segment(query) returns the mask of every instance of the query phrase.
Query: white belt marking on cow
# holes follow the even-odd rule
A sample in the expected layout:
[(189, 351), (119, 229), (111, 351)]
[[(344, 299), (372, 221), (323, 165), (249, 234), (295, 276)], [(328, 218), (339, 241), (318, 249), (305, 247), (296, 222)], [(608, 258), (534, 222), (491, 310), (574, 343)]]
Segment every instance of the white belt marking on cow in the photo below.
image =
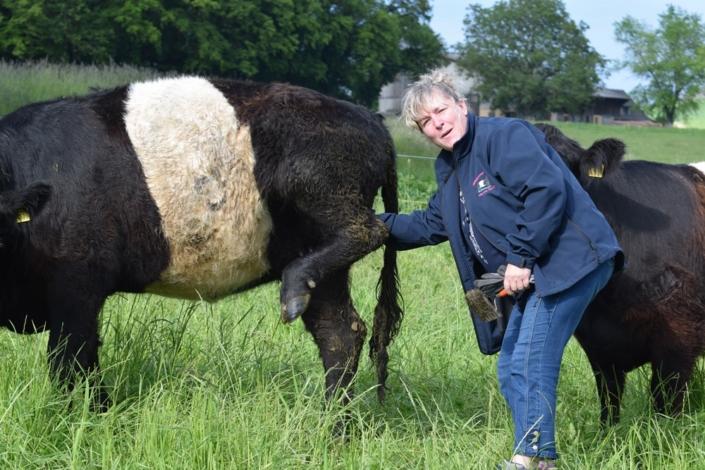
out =
[(147, 291), (163, 295), (182, 298), (215, 300), (259, 277), (270, 267), (265, 253), (272, 226), (271, 218), (257, 189), (253, 174), (255, 160), (248, 126), (241, 125), (226, 98), (206, 79), (195, 77), (179, 77), (131, 85), (126, 105), (125, 121), (128, 134), (143, 167), (149, 189), (161, 213), (163, 229), (171, 249), (171, 265), (162, 273), (161, 280), (148, 286)]
[(700, 171), (704, 173), (705, 173), (705, 162), (701, 161), (702, 162), (698, 162), (690, 163), (690, 165), (694, 167)]

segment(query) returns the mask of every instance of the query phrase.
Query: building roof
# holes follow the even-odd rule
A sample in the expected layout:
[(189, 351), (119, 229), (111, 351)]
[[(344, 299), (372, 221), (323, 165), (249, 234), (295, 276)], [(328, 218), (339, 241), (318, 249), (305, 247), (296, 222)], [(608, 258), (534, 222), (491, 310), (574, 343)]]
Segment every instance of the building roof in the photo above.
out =
[(595, 90), (594, 96), (601, 98), (614, 99), (621, 99), (628, 100), (630, 99), (624, 90), (610, 89), (603, 88)]

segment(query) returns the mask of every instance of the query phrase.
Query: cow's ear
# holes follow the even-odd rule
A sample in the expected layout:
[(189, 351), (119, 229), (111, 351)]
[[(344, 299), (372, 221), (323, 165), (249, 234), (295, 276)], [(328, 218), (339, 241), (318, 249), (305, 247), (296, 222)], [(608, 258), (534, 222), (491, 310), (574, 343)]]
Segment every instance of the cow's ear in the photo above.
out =
[(592, 146), (585, 151), (581, 159), (581, 177), (586, 178), (599, 178), (607, 176), (618, 168), (622, 160), (626, 150), (626, 145), (620, 140), (611, 138), (595, 141)]
[(48, 183), (42, 182), (36, 182), (26, 188), (22, 193), (22, 200), (21, 205), (29, 209), (31, 213), (36, 214), (42, 207), (49, 198), (51, 191), (51, 187)]

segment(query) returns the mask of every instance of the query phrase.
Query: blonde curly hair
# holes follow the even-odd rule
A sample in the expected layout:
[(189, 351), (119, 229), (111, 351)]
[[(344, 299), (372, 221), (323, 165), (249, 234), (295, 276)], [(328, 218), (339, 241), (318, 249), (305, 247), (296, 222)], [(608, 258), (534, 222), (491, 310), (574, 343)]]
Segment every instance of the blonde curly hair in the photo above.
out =
[(441, 69), (434, 69), (428, 73), (420, 76), (418, 80), (409, 86), (405, 92), (402, 101), (402, 106), (401, 117), (407, 126), (420, 130), (418, 122), (423, 116), (423, 112), (434, 107), (438, 102), (444, 98), (448, 98), (452, 99), (455, 105), (456, 111), (459, 115), (463, 113), (458, 104), (460, 101), (465, 102), (466, 98), (456, 89), (453, 78), (449, 73)]

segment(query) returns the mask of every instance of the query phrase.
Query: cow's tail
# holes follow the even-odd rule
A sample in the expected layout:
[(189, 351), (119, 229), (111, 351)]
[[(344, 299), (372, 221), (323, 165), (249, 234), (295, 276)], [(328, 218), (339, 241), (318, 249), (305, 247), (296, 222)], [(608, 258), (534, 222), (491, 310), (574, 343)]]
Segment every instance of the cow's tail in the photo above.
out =
[[(380, 278), (377, 285), (378, 301), (375, 309), (373, 330), (370, 340), (370, 358), (376, 365), (376, 370), (378, 381), (378, 400), (383, 403), (386, 390), (388, 355), (387, 348), (398, 332), (403, 318), (402, 302), (397, 267), (397, 253), (395, 249), (385, 246), (383, 265)], [(398, 213), (398, 183), (396, 167), (396, 153), (390, 139), (390, 147), (388, 153), (390, 157), (381, 191), (385, 212)]]

